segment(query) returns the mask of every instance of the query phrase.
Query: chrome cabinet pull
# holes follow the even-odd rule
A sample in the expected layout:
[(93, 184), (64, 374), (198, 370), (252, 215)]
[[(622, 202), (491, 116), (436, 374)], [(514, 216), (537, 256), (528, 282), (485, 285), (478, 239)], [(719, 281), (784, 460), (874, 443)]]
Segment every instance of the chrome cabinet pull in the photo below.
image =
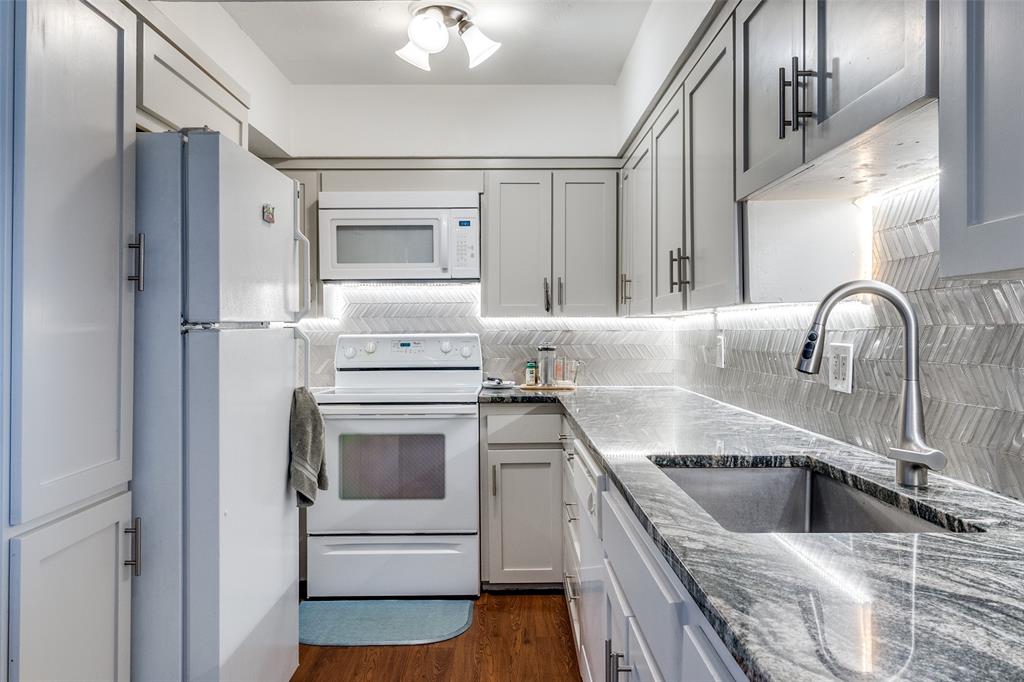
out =
[(799, 96), (801, 83), (797, 80), (800, 78), (812, 77), (816, 76), (816, 72), (812, 70), (803, 70), (799, 69), (799, 57), (795, 56), (792, 59), (792, 68), (793, 78), (791, 82), (791, 92), (792, 102), (791, 107), (793, 114), (793, 118), (791, 122), (791, 127), (792, 131), (796, 132), (800, 130), (800, 120), (806, 118), (810, 118), (814, 116), (814, 112), (804, 111), (800, 110)]
[(492, 486), (492, 496), (495, 497), (497, 496), (497, 469), (496, 465), (492, 465), (491, 480)]
[(676, 265), (677, 257), (676, 252), (680, 250), (669, 249), (669, 267), (668, 271), (669, 273), (670, 293), (675, 292), (676, 287), (681, 285), (676, 281), (674, 273), (677, 270)]
[(136, 262), (136, 274), (128, 276), (127, 280), (136, 282), (136, 291), (140, 293), (144, 291), (145, 279), (145, 233), (138, 233), (136, 236), (136, 241), (128, 244), (128, 248), (135, 250), (136, 254), (135, 258)]
[(132, 536), (132, 558), (123, 561), (123, 565), (132, 567), (133, 576), (137, 577), (141, 575), (142, 566), (141, 551), (141, 544), (142, 530), (141, 517), (135, 517), (132, 525), (124, 529), (124, 533)]
[(579, 517), (573, 516), (571, 508), (577, 506), (576, 504), (572, 503), (564, 503), (566, 513), (567, 521), (571, 523), (577, 521)]
[(545, 312), (551, 313), (551, 298), (550, 283), (548, 278), (544, 276), (543, 280), (544, 296), (544, 306)]
[(564, 297), (565, 290), (563, 278), (560, 275), (557, 279), (558, 291), (558, 304), (560, 307), (564, 307), (564, 303), (565, 295)]
[(622, 273), (620, 276), (620, 286), (621, 302), (625, 303), (631, 300), (631, 296), (627, 295), (627, 285), (631, 284), (632, 280), (628, 278), (626, 274)]
[(568, 602), (573, 602), (579, 600), (580, 596), (578, 592), (570, 588), (573, 586), (573, 576), (567, 573), (564, 574), (564, 579), (566, 587), (566, 594)]
[(609, 658), (610, 682), (618, 682), (621, 673), (627, 673), (627, 675), (632, 672), (632, 666), (625, 665), (620, 665), (620, 663), (625, 657), (624, 653), (611, 652)]
[(691, 259), (689, 255), (683, 256), (681, 248), (677, 248), (677, 254), (676, 263), (678, 271), (678, 275), (680, 291), (682, 291), (683, 285), (687, 285), (692, 290), (693, 286), (691, 280), (691, 278), (684, 274), (684, 263), (691, 264)]

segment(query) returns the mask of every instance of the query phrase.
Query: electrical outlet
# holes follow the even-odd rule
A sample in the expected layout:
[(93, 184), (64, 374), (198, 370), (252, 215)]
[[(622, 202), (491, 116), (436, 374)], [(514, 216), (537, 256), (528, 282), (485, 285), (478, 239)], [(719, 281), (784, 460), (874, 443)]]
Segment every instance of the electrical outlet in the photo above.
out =
[(725, 365), (725, 338), (724, 334), (718, 334), (715, 349), (715, 366), (724, 369)]
[(829, 389), (848, 394), (852, 393), (853, 381), (853, 345), (846, 343), (829, 343)]

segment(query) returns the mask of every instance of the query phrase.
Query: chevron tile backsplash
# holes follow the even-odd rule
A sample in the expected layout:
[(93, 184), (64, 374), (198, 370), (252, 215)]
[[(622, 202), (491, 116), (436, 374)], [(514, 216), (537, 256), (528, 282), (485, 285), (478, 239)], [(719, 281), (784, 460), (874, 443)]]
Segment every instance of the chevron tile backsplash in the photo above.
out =
[(674, 382), (675, 356), (673, 322), (666, 319), (572, 318), (481, 318), (480, 313), (480, 284), (334, 284), (325, 287), (325, 317), (303, 321), (302, 328), (312, 338), (311, 383), (315, 385), (333, 385), (333, 354), (338, 333), (409, 333), (474, 332), (481, 335), (486, 374), (521, 380), (525, 361), (536, 357), (537, 345), (548, 343), (558, 346), (560, 354), (585, 362), (580, 384), (591, 385), (670, 385)]
[[(944, 473), (1024, 500), (1024, 281), (939, 280), (938, 183), (935, 179), (886, 198), (873, 209), (873, 276), (906, 291), (917, 311), (921, 325), (922, 386), (929, 443), (945, 451), (950, 461)], [(883, 451), (895, 440), (902, 375), (902, 327), (894, 310), (886, 302), (867, 298), (842, 303), (831, 317), (828, 340), (854, 344), (854, 393), (847, 395), (827, 389), (827, 365), (818, 376), (806, 377), (794, 372), (795, 354), (816, 304), (751, 306), (690, 315), (677, 320), (677, 384), (735, 405), (876, 451)], [(726, 368), (715, 367), (712, 354), (718, 333), (725, 336)]]

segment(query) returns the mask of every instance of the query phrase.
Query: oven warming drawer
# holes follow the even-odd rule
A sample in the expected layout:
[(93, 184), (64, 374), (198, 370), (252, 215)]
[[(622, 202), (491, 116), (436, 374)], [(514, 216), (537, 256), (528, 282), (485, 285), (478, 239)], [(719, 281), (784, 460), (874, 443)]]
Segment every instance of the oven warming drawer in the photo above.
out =
[(368, 536), (308, 536), (307, 592), (310, 597), (478, 595), (480, 591), (479, 558), (479, 535)]

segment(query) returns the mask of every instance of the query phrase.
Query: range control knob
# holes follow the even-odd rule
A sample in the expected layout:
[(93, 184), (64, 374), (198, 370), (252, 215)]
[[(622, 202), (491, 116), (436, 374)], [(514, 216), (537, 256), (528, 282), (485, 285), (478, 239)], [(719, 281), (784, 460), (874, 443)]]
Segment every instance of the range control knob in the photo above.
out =
[(369, 341), (365, 344), (364, 349), (367, 354), (372, 354), (376, 351), (377, 347), (376, 343), (372, 341)]
[(468, 345), (463, 345), (460, 350), (460, 354), (465, 358), (469, 358), (472, 354), (472, 348)]
[(357, 352), (355, 347), (345, 347), (344, 354), (346, 358), (351, 359), (355, 357)]
[(451, 352), (453, 347), (451, 341), (442, 341), (440, 345), (440, 350), (446, 354)]

